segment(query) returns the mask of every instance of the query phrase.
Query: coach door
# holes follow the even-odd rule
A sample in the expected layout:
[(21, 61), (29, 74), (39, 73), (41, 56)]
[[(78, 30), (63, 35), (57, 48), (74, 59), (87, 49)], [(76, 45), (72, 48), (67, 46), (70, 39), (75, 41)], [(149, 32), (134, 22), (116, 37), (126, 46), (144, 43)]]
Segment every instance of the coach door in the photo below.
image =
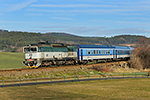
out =
[(83, 50), (81, 48), (81, 61), (83, 61)]
[(117, 59), (117, 50), (113, 50), (113, 59)]

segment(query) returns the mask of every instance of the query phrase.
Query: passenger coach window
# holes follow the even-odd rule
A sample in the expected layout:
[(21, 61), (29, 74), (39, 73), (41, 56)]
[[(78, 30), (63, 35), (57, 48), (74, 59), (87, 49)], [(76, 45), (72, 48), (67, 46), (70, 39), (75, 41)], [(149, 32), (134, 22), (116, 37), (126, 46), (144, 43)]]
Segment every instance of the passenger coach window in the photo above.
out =
[(91, 50), (91, 54), (93, 54), (93, 50)]
[(97, 49), (97, 53), (98, 55), (98, 51)]
[(88, 54), (90, 54), (90, 50), (89, 49)]
[(117, 53), (119, 54), (119, 49)]
[(101, 51), (99, 49), (99, 54), (101, 54)]
[(108, 54), (110, 54), (110, 50), (108, 50)]
[(123, 53), (123, 51), (120, 52)]
[(94, 53), (95, 55), (95, 51), (94, 49)]

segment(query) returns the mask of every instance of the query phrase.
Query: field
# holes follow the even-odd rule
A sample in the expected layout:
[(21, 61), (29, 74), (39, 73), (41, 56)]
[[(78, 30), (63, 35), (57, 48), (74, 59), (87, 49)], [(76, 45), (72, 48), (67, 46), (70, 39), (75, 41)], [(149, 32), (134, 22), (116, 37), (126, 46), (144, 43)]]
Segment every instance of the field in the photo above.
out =
[(0, 70), (10, 69), (21, 68), (25, 68), (25, 67), (22, 63), (24, 59), (24, 53), (18, 53), (4, 52), (0, 52)]
[(42, 85), (27, 86), (9, 87), (5, 87), (0, 89), (0, 95), (1, 93), (0, 99), (7, 100), (29, 100), (27, 99), (34, 100), (47, 100), (51, 99), (60, 100), (71, 100), (69, 99), (76, 100), (126, 100), (124, 99), (133, 100), (149, 100), (150, 98), (150, 87), (149, 82), (150, 84), (150, 79), (144, 78), (146, 79), (133, 79), (107, 80), (103, 80), (82, 82), (66, 83), (62, 83)]
[[(0, 100), (29, 100), (27, 99), (34, 100), (47, 100), (51, 99), (60, 100), (71, 100), (69, 99), (78, 100), (114, 100), (122, 100), (127, 99), (132, 100), (130, 99), (137, 100), (149, 100), (150, 98), (150, 79), (146, 78), (142, 78), (144, 79), (128, 79), (102, 80), (92, 81), (80, 82), (64, 83), (60, 83), (41, 85), (24, 86), (12, 87), (1, 87), (0, 90), (1, 97), (0, 95)], [(21, 63), (24, 59), (24, 55), (25, 54), (21, 53), (0, 52), (0, 70), (4, 69), (25, 68), (25, 66)], [(11, 75), (11, 73), (7, 74), (1, 75), (3, 77), (6, 75), (13, 79), (19, 76), (28, 74), (28, 76), (34, 76), (31, 74), (41, 77), (48, 75), (49, 76), (57, 76), (61, 75), (61, 76), (65, 75), (69, 75), (73, 73), (82, 74), (83, 71), (85, 73), (84, 74), (89, 72), (89, 70), (85, 71), (87, 69), (80, 69), (80, 71), (77, 71), (77, 69), (75, 70), (65, 70), (65, 72), (59, 71), (59, 70), (55, 72), (51, 71), (48, 71), (44, 73), (44, 71), (40, 72), (43, 74), (36, 73), (22, 72), (14, 72), (17, 74)]]

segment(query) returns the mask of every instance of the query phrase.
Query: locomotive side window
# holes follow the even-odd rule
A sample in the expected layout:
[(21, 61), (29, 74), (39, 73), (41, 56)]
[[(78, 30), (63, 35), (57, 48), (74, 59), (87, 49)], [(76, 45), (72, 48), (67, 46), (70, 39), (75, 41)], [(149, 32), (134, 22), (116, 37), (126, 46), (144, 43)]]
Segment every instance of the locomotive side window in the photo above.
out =
[(48, 50), (46, 47), (45, 51), (47, 52)]
[(40, 48), (39, 51), (42, 52), (43, 52), (43, 48)]

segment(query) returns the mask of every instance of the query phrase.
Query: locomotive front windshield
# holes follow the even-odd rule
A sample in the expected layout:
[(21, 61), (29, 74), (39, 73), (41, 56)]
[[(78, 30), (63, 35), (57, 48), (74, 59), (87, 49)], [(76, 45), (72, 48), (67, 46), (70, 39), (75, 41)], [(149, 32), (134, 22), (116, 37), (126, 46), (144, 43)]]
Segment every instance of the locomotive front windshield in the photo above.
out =
[(37, 48), (35, 47), (25, 47), (24, 50), (25, 54), (27, 52), (36, 52), (37, 50)]

